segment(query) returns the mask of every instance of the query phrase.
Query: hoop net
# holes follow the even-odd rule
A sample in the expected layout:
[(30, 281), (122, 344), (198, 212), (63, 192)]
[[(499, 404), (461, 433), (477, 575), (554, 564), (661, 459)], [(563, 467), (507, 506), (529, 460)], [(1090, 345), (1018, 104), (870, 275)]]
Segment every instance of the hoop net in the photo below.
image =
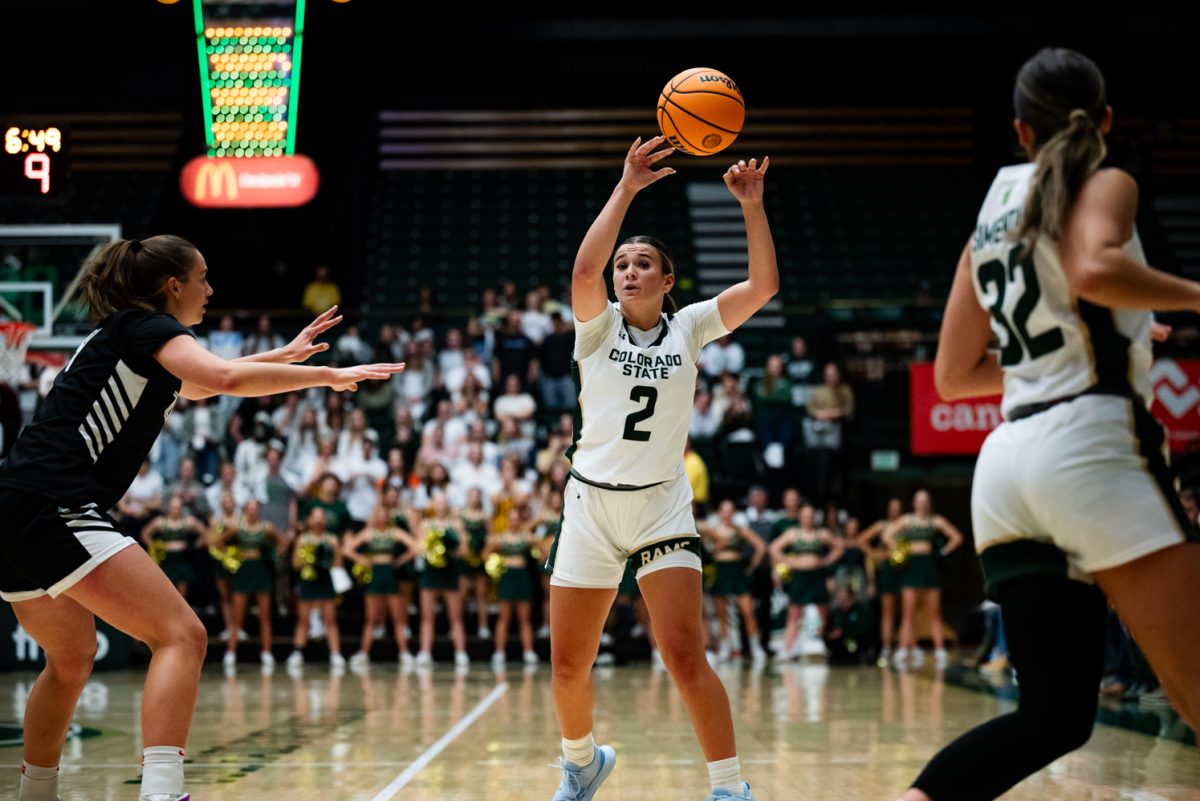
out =
[(30, 342), (32, 332), (37, 329), (36, 325), (26, 322), (10, 321), (0, 323), (0, 382), (16, 386), (22, 379), (26, 355)]

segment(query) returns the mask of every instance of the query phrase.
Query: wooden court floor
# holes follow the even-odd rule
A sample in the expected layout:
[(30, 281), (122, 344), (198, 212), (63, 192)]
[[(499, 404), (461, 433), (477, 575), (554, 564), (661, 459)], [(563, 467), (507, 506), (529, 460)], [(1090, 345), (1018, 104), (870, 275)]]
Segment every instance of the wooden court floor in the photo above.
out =
[[(377, 663), (365, 672), (334, 675), (322, 664), (293, 675), (281, 667), (264, 676), (258, 666), (242, 665), (232, 677), (206, 667), (188, 751), (187, 786), (195, 801), (484, 801), (550, 801), (560, 773), (548, 766), (557, 758), (559, 742), (551, 700), (548, 665), (529, 672), (517, 666), (500, 675), (480, 664), (463, 673), (442, 666), (429, 672), (400, 672), (394, 665)], [(1007, 701), (940, 682), (931, 671), (901, 674), (869, 668), (833, 668), (810, 664), (772, 667), (756, 672), (731, 665), (720, 670), (733, 706), (744, 775), (761, 801), (894, 801), (938, 747), (960, 731), (1009, 707)], [(597, 796), (598, 801), (700, 801), (709, 791), (704, 761), (690, 731), (685, 710), (667, 675), (645, 666), (596, 669), (596, 735), (617, 748), (617, 768)], [(1194, 747), (1101, 724), (1087, 747), (1054, 763), (1005, 796), (1016, 801), (1200, 801), (1200, 761)], [(140, 752), (139, 717), (142, 671), (97, 674), (82, 699), (63, 762), (62, 801), (130, 801), (137, 796)], [(0, 673), (0, 724), (19, 722), (34, 673)], [(14, 797), (21, 752), (18, 744), (0, 738), (0, 800)]]

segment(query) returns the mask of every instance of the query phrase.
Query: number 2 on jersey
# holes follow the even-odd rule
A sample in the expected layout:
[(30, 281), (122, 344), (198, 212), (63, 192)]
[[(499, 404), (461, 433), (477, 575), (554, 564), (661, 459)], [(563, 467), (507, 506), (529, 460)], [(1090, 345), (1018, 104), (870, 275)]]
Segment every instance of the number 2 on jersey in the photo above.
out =
[[(1007, 339), (1000, 351), (1000, 366), (1008, 366), (1019, 364), (1027, 352), (1031, 359), (1035, 360), (1062, 347), (1065, 342), (1061, 329), (1057, 326), (1032, 336), (1027, 328), (1029, 319), (1041, 297), (1041, 290), (1032, 256), (1025, 256), (1023, 247), (1016, 247), (1010, 251), (1007, 267), (998, 259), (986, 262), (979, 267), (978, 274), (980, 285), (985, 288), (995, 286), (996, 298), (989, 308), (993, 317), (1006, 333)], [(1013, 284), (1018, 267), (1023, 277), (1024, 292), (1017, 300), (1010, 320), (1004, 313), (1004, 303), (1007, 289)]]
[(648, 441), (651, 435), (651, 431), (643, 431), (636, 428), (637, 424), (648, 419), (653, 415), (657, 399), (657, 388), (650, 386), (639, 385), (633, 387), (629, 399), (640, 404), (643, 399), (648, 401), (645, 407), (627, 416), (623, 435), (623, 439), (635, 441)]

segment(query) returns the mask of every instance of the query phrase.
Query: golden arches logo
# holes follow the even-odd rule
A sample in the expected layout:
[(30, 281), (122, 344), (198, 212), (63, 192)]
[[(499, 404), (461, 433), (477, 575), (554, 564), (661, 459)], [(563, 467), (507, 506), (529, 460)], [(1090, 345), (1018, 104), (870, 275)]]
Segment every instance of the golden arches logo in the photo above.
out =
[(194, 189), (194, 196), (197, 201), (204, 201), (209, 193), (214, 198), (221, 198), (223, 186), (226, 199), (233, 200), (237, 199), (239, 194), (237, 176), (233, 166), (228, 163), (210, 161), (201, 165), (197, 171)]

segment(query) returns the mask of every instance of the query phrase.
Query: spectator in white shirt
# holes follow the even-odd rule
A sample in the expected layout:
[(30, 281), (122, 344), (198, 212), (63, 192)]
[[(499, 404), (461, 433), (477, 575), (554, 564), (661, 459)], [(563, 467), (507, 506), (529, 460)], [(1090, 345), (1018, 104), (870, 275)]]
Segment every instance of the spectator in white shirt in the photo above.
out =
[(707, 345), (702, 349), (699, 361), (701, 369), (709, 379), (714, 379), (727, 372), (738, 374), (742, 372), (745, 366), (745, 354), (742, 346), (733, 340), (731, 335), (726, 335)]
[(343, 497), (356, 529), (361, 528), (369, 518), (378, 501), (380, 482), (388, 475), (388, 465), (378, 454), (378, 436), (374, 431), (368, 429), (358, 445), (339, 457), (335, 474), (342, 479), (344, 487)]
[(490, 390), (492, 377), (491, 372), (483, 363), (474, 349), (464, 350), (462, 363), (442, 373), (442, 383), (445, 390), (453, 396), (462, 390), (467, 374), (472, 375), (484, 391)]
[(238, 476), (235, 465), (231, 462), (226, 462), (220, 466), (219, 480), (210, 486), (205, 492), (205, 498), (210, 509), (217, 510), (221, 509), (220, 500), (222, 493), (230, 492), (239, 511), (252, 497), (264, 503), (266, 498), (256, 497), (252, 488)]
[(270, 316), (264, 314), (259, 317), (255, 333), (245, 338), (241, 355), (245, 356), (257, 354), (284, 347), (285, 343), (282, 337), (273, 331)]
[(514, 374), (510, 374), (505, 380), (505, 390), (503, 394), (496, 398), (493, 409), (494, 414), (498, 422), (502, 424), (507, 419), (512, 419), (520, 423), (530, 420), (533, 416), (537, 409), (536, 402), (530, 394), (522, 389), (521, 380)]
[(443, 378), (451, 371), (462, 366), (465, 358), (465, 351), (463, 347), (462, 333), (458, 328), (447, 330), (444, 347), (437, 355), (438, 370)]
[(554, 326), (552, 318), (542, 310), (542, 294), (535, 289), (526, 294), (526, 309), (522, 315), (521, 330), (536, 345), (540, 345), (542, 341), (554, 331)]
[(693, 441), (702, 443), (714, 441), (717, 437), (722, 423), (722, 416), (714, 406), (712, 396), (709, 392), (700, 388), (695, 395), (689, 432), (689, 436)]
[(255, 416), (253, 436), (242, 440), (235, 449), (234, 460), (237, 474), (249, 485), (257, 485), (267, 473), (266, 454), (269, 442), (274, 433), (270, 425), (271, 415), (265, 411), (259, 411)]
[(349, 322), (344, 332), (338, 339), (334, 347), (334, 359), (341, 364), (358, 364), (366, 362), (370, 359), (371, 350), (361, 337), (359, 325)]
[(467, 492), (473, 487), (481, 488), (486, 498), (498, 492), (501, 484), (500, 471), (493, 465), (484, 460), (483, 449), (480, 444), (474, 443), (467, 446), (465, 459), (458, 462), (451, 470), (451, 487), (449, 495), (452, 507), (459, 508), (465, 504)]

